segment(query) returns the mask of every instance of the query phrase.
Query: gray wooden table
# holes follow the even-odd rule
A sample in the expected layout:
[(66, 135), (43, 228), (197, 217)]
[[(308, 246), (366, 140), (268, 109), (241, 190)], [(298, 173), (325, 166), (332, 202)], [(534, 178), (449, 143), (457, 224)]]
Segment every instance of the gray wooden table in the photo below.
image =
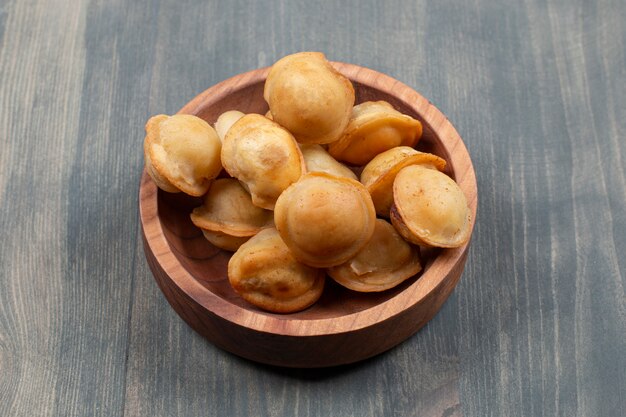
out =
[[(626, 416), (626, 3), (622, 0), (431, 1), (352, 1), (348, 2), (1, 0), (0, 15), (0, 416), (384, 416)], [(386, 73), (417, 89), (444, 112), (461, 133), (472, 156), (479, 183), (479, 214), (467, 267), (458, 287), (437, 316), (421, 331), (394, 350), (363, 363), (331, 370), (285, 370), (255, 364), (221, 351), (193, 332), (170, 308), (151, 277), (141, 246), (137, 209), (144, 123), (150, 115), (175, 112), (198, 92), (234, 74), (268, 65), (286, 54), (303, 50), (323, 50), (330, 59), (354, 63)]]

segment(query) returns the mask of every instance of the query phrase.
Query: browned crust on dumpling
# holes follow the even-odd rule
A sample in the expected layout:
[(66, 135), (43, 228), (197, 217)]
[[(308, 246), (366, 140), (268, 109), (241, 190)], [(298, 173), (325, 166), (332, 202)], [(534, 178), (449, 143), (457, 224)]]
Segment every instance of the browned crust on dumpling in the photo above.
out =
[(172, 116), (158, 115), (151, 118), (146, 124), (146, 136), (144, 142), (144, 153), (147, 172), (158, 186), (165, 191), (172, 192), (181, 191), (192, 196), (202, 196), (209, 187), (213, 179), (218, 175), (222, 168), (220, 160), (221, 143), (214, 129), (204, 120), (192, 115), (177, 114)]
[(369, 242), (352, 258), (343, 264), (327, 269), (327, 273), (337, 282), (348, 289), (361, 292), (374, 292), (383, 291), (395, 287), (422, 270), (419, 247), (411, 245), (402, 238), (391, 224), (384, 220), (377, 219), (375, 232)]
[(446, 164), (445, 160), (433, 154), (421, 152), (409, 147), (401, 146), (389, 150), (380, 154), (371, 160), (363, 169), (360, 179), (370, 194), (376, 208), (376, 213), (380, 216), (387, 218), (391, 215), (389, 213), (393, 202), (393, 183), (398, 172), (403, 168), (410, 165), (419, 165), (432, 168), (441, 171), (445, 168)]
[(203, 204), (195, 208), (190, 215), (192, 222), (203, 231), (206, 238), (214, 245), (223, 249), (233, 251), (250, 237), (254, 235), (263, 229), (273, 226), (273, 213), (252, 204), (251, 197), (236, 179), (228, 178), (223, 178), (215, 181), (203, 199)]
[(267, 77), (264, 88), (264, 97), (270, 108), (272, 119), (289, 130), (300, 144), (323, 144), (332, 142), (340, 137), (348, 123), (355, 98), (355, 93), (351, 82), (329, 63), (322, 52), (300, 52), (282, 58), (273, 65)]
[(324, 287), (325, 275), (323, 271), (303, 264), (297, 261), (282, 240), (276, 229), (270, 228), (260, 232), (245, 243), (234, 253), (228, 264), (228, 275), (230, 284), (237, 293), (248, 302), (264, 310), (279, 313), (289, 313), (303, 310), (317, 301), (321, 295)]
[(250, 192), (253, 204), (263, 208), (272, 210), (279, 195), (290, 185), (298, 180), (306, 171), (304, 159), (296, 141), (288, 131), (276, 123), (258, 114), (248, 114), (239, 119), (228, 131), (222, 144), (221, 161), (226, 171), (232, 176), (240, 180), (246, 189)]
[(343, 263), (356, 254), (367, 242), (373, 233), (375, 225), (375, 210), (369, 194), (362, 184), (349, 178), (335, 177), (319, 171), (305, 174), (299, 181), (288, 188), (279, 198), (276, 203), (274, 220), (279, 233), (296, 258), (305, 264), (318, 267), (329, 267)]
[(414, 147), (422, 136), (422, 126), (419, 121), (394, 109), (387, 101), (367, 101), (354, 106), (350, 120), (341, 137), (329, 145), (329, 153), (339, 161), (344, 161), (352, 165), (363, 166), (377, 155), (392, 148), (399, 146)]
[(452, 179), (443, 173), (416, 165), (403, 168), (396, 177), (393, 187), (394, 203), (390, 211), (392, 224), (405, 239), (421, 246), (432, 247), (452, 248), (461, 246), (467, 242), (471, 235), (471, 214), (465, 196), (462, 191)]

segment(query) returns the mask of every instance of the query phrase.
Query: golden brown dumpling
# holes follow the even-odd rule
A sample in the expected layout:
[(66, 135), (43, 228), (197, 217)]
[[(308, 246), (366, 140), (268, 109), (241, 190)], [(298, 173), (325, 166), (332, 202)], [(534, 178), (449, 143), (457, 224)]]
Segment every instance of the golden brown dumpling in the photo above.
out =
[(173, 116), (159, 115), (150, 118), (146, 125), (146, 136), (144, 142), (144, 150), (145, 162), (147, 171), (159, 188), (169, 192), (177, 192), (181, 191), (192, 196), (201, 196), (206, 192), (212, 180), (218, 175), (222, 168), (220, 160), (220, 154), (221, 144), (216, 132), (207, 122), (193, 115), (178, 114)]
[(364, 168), (361, 174), (361, 181), (369, 192), (375, 205), (377, 214), (386, 218), (390, 216), (389, 212), (393, 203), (393, 182), (398, 172), (403, 168), (410, 165), (420, 165), (443, 171), (446, 165), (445, 160), (433, 154), (421, 152), (406, 146), (400, 146), (381, 153), (369, 162)]
[(355, 256), (343, 264), (327, 269), (327, 273), (338, 283), (352, 290), (363, 292), (372, 292), (383, 291), (394, 287), (418, 273), (421, 269), (419, 248), (408, 243), (402, 238), (391, 224), (384, 220), (377, 219), (374, 233), (369, 241)]
[(358, 182), (348, 178), (332, 176), (322, 172), (312, 172), (306, 174), (296, 183), (285, 190), (277, 200), (274, 215), (275, 224), (281, 236), (296, 258), (305, 264), (317, 267), (329, 267), (343, 263), (355, 255), (367, 242), (373, 234), (375, 222), (375, 210), (367, 190)]
[(226, 134), (232, 125), (246, 114), (236, 110), (230, 110), (225, 112), (220, 115), (215, 123), (215, 129), (221, 141), (223, 141)]
[(357, 180), (357, 177), (352, 170), (337, 161), (320, 145), (311, 144), (309, 145), (301, 145), (300, 147), (306, 164), (307, 172), (325, 172), (331, 175), (345, 177)]
[(354, 88), (349, 80), (334, 69), (321, 52), (301, 52), (284, 57), (273, 65), (267, 77), (264, 88), (264, 97), (269, 106), (273, 120), (290, 131), (299, 143), (310, 144), (320, 144), (329, 143), (338, 139), (348, 124), (355, 98)]
[[(145, 167), (147, 172), (157, 186), (159, 188), (167, 192), (174, 193), (179, 193), (180, 191), (177, 187), (172, 184), (166, 177), (162, 175), (156, 170), (152, 161), (150, 157), (150, 141), (147, 135), (144, 144), (144, 153)], [(146, 126), (146, 132), (154, 128), (152, 127), (147, 127), (152, 123), (156, 123), (156, 119), (160, 116), (155, 116), (149, 120)]]
[(323, 291), (325, 276), (322, 270), (307, 266), (297, 261), (282, 240), (275, 228), (269, 228), (260, 232), (245, 243), (234, 253), (228, 264), (228, 275), (230, 283), (235, 291), (251, 304), (268, 311), (280, 313), (288, 313), (302, 310), (309, 306), (319, 299)]
[(229, 251), (234, 251), (252, 236), (264, 228), (273, 227), (273, 212), (253, 205), (249, 194), (236, 179), (228, 178), (215, 180), (205, 197), (201, 206), (194, 209), (191, 215), (192, 222), (198, 227), (202, 229), (204, 235), (213, 245)]
[(230, 252), (234, 252), (243, 244), (249, 240), (251, 236), (240, 237), (232, 235), (217, 231), (206, 229), (200, 229), (205, 238), (214, 246)]
[(329, 153), (338, 160), (360, 166), (366, 164), (377, 155), (392, 148), (399, 146), (414, 147), (422, 135), (422, 126), (420, 122), (395, 110), (387, 101), (368, 101), (354, 106), (350, 120), (346, 129), (339, 139), (329, 145)]
[(460, 188), (450, 177), (439, 171), (421, 166), (414, 165), (403, 168), (397, 175), (393, 185), (394, 203), (391, 210), (391, 221), (401, 235), (409, 241), (419, 245), (426, 246), (449, 248), (458, 247), (466, 243), (470, 239), (471, 225), (471, 214), (465, 196)]
[(277, 198), (288, 186), (297, 181), (306, 169), (302, 154), (296, 142), (291, 134), (276, 123), (258, 114), (248, 114), (237, 121), (228, 131), (222, 145), (221, 161), (226, 171), (232, 176), (241, 181), (251, 194), (253, 204), (266, 209), (273, 209)]

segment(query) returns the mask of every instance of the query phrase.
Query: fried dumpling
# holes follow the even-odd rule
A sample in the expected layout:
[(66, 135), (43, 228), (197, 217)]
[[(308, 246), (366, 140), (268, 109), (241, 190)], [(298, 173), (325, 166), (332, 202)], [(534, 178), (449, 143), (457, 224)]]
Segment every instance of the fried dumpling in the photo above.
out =
[(221, 141), (223, 141), (226, 134), (232, 125), (245, 115), (245, 114), (237, 110), (230, 110), (225, 112), (220, 115), (215, 123), (215, 129)]
[(301, 145), (300, 147), (306, 164), (307, 172), (325, 172), (331, 175), (345, 177), (357, 180), (357, 177), (352, 170), (337, 161), (320, 145), (311, 144), (309, 145)]
[(398, 146), (404, 146), (413, 147), (422, 136), (422, 126), (419, 121), (394, 109), (387, 101), (368, 101), (354, 106), (350, 120), (342, 136), (336, 141), (329, 145), (329, 153), (338, 160), (354, 165), (365, 165), (377, 155), (385, 151)]
[(145, 167), (147, 172), (159, 189), (171, 193), (177, 193), (181, 192), (178, 188), (171, 183), (167, 178), (159, 173), (155, 168), (150, 157), (150, 147), (149, 142), (146, 137), (146, 139), (144, 142), (144, 153)]
[(398, 231), (406, 240), (422, 246), (450, 248), (461, 246), (469, 240), (471, 229), (471, 214), (464, 194), (456, 182), (442, 172), (417, 165), (404, 167), (397, 175), (393, 185), (393, 195), (394, 203), (391, 210), (391, 221)]
[(322, 172), (312, 172), (306, 174), (297, 182), (285, 190), (277, 200), (274, 215), (276, 227), (284, 241), (298, 260), (308, 265), (318, 267), (328, 267), (338, 265), (353, 257), (367, 242), (374, 232), (375, 220), (375, 210), (369, 194), (362, 184), (349, 178), (332, 176)]
[(327, 60), (322, 52), (300, 52), (285, 57), (274, 63), (267, 77), (264, 88), (264, 99), (269, 105), (273, 120), (291, 132), (299, 143), (308, 144), (323, 144), (332, 142), (339, 138), (348, 124), (355, 98), (354, 89), (350, 81), (336, 70)]
[(270, 228), (261, 231), (241, 246), (233, 255), (228, 264), (228, 278), (233, 289), (243, 298), (250, 303), (264, 310), (280, 313), (288, 313), (303, 310), (318, 300), (322, 293), (325, 280), (325, 274), (322, 270), (305, 265), (297, 261), (291, 252), (282, 240), (276, 229)]
[(375, 205), (377, 214), (382, 217), (389, 218), (389, 214), (393, 201), (393, 182), (398, 172), (403, 168), (410, 165), (419, 165), (442, 171), (446, 165), (445, 160), (433, 154), (421, 152), (406, 146), (400, 146), (386, 151), (378, 155), (369, 162), (364, 168), (361, 174), (360, 180), (369, 192)]
[(193, 210), (190, 216), (193, 223), (202, 230), (205, 237), (215, 246), (230, 251), (234, 251), (252, 236), (264, 228), (273, 227), (273, 212), (253, 205), (249, 194), (236, 179), (228, 178), (215, 180), (203, 200), (203, 204)]
[(273, 209), (277, 198), (288, 186), (297, 181), (306, 169), (302, 154), (293, 136), (286, 130), (276, 123), (258, 114), (248, 114), (239, 119), (227, 132), (222, 145), (221, 160), (226, 171), (233, 177), (237, 178), (251, 194), (253, 204), (266, 209)]
[(172, 116), (158, 115), (149, 119), (146, 125), (146, 136), (144, 142), (144, 150), (145, 162), (147, 171), (159, 188), (169, 192), (177, 192), (181, 191), (192, 196), (202, 196), (210, 186), (211, 180), (217, 177), (222, 168), (220, 157), (221, 143), (216, 132), (205, 120), (192, 115), (178, 114)]
[(377, 218), (374, 233), (366, 245), (352, 258), (343, 264), (327, 269), (327, 274), (344, 287), (361, 292), (375, 292), (382, 291), (392, 288), (421, 271), (420, 253), (418, 247), (410, 245), (402, 238), (391, 224), (384, 220)]

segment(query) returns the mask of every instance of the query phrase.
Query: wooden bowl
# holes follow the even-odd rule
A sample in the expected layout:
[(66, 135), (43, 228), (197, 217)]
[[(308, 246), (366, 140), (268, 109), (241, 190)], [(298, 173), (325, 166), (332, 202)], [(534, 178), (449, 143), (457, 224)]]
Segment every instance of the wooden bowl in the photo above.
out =
[[(210, 245), (189, 219), (190, 211), (200, 204), (200, 199), (160, 191), (144, 170), (140, 187), (140, 213), (145, 254), (156, 281), (173, 309), (193, 328), (217, 346), (242, 357), (268, 364), (290, 367), (324, 367), (356, 362), (388, 350), (414, 334), (435, 315), (456, 285), (464, 268), (469, 243), (456, 249), (423, 251), (425, 266), (421, 274), (388, 291), (371, 294), (352, 292), (328, 279), (322, 298), (311, 307), (298, 313), (282, 315), (262, 311), (242, 300), (231, 288), (227, 276), (227, 264), (231, 254)], [(394, 79), (372, 70), (344, 63), (332, 64), (354, 83), (357, 103), (370, 100), (387, 100), (397, 109), (422, 121), (424, 133), (417, 149), (435, 153), (448, 161), (447, 174), (456, 180), (465, 194), (472, 212), (472, 229), (477, 207), (477, 189), (475, 175), (468, 152), (456, 130), (442, 113), (414, 90)], [(269, 109), (262, 97), (264, 82), (269, 69), (263, 68), (239, 75), (224, 81), (203, 92), (182, 108), (179, 112), (197, 115), (212, 124), (222, 112), (233, 109), (264, 114)]]

